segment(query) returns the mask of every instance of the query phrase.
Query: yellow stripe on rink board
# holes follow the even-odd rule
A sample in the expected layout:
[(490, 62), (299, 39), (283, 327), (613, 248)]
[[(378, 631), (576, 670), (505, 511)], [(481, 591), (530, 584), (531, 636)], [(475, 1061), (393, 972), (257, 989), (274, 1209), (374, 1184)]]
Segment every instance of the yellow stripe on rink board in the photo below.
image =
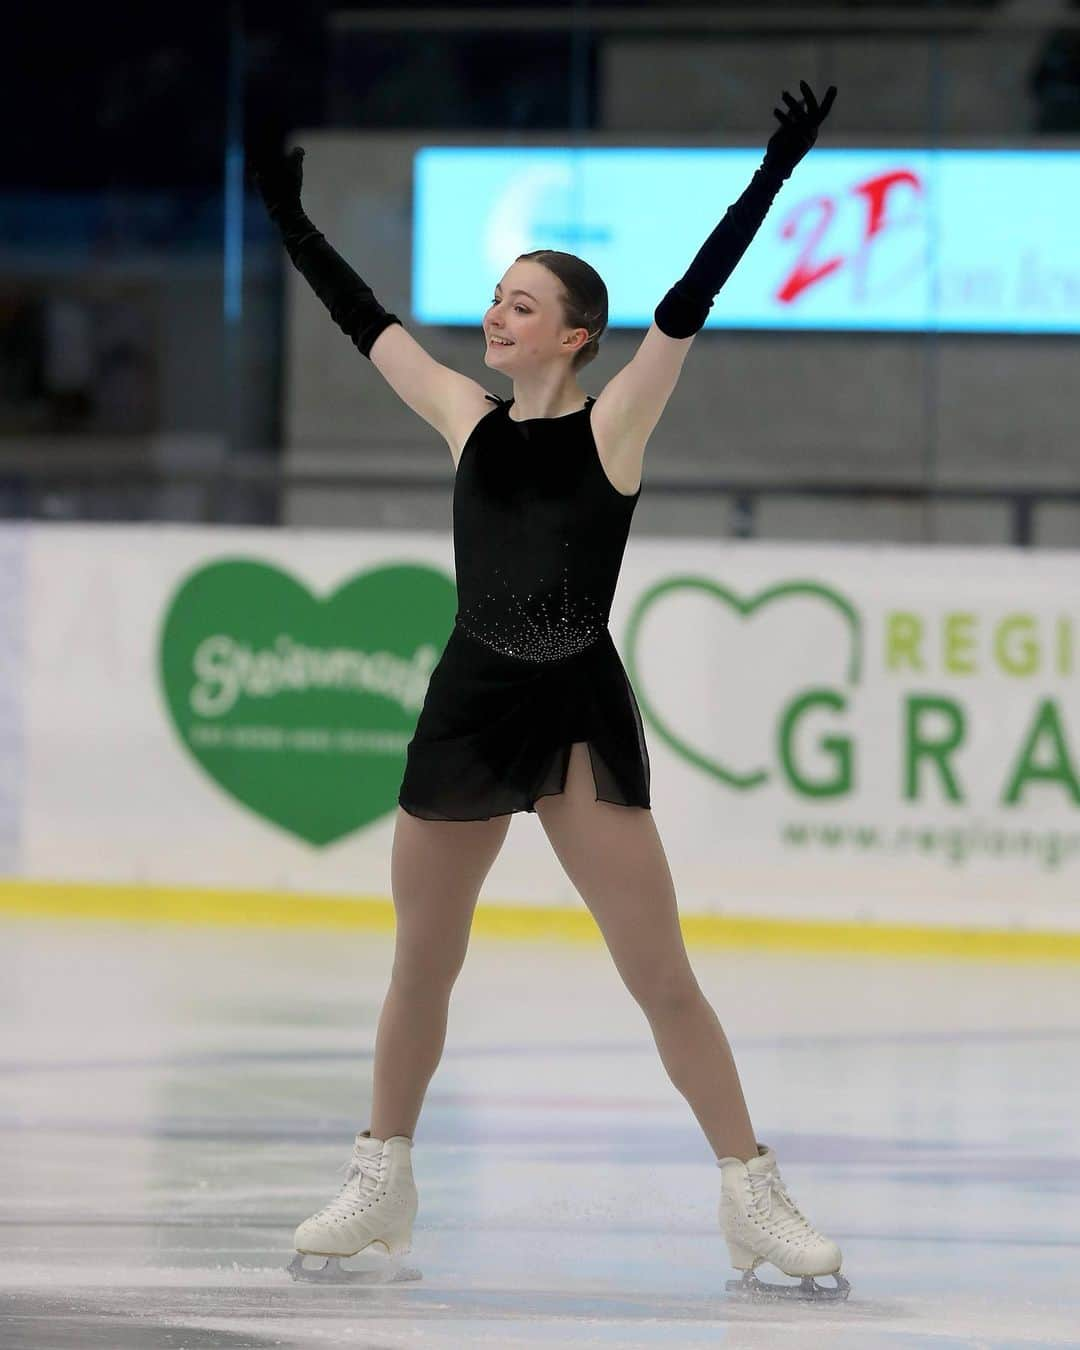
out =
[[(348, 896), (98, 883), (0, 880), (0, 914), (17, 917), (110, 919), (127, 921), (355, 928), (392, 933), (396, 924), (391, 900), (378, 896)], [(986, 930), (891, 924), (798, 921), (715, 915), (681, 915), (681, 925), (688, 948), (751, 948), (808, 952), (1015, 961), (1080, 961), (1080, 933)], [(473, 934), (496, 937), (602, 943), (598, 927), (586, 908), (550, 908), (501, 905), (481, 899), (474, 916)]]
[(249, 924), (283, 926), (341, 926), (393, 931), (395, 924), (392, 902), (382, 897), (343, 897), (285, 892), (272, 892), (106, 883), (22, 881), (0, 880), (0, 913), (25, 916), (114, 919), (142, 922), (172, 922), (193, 924)]

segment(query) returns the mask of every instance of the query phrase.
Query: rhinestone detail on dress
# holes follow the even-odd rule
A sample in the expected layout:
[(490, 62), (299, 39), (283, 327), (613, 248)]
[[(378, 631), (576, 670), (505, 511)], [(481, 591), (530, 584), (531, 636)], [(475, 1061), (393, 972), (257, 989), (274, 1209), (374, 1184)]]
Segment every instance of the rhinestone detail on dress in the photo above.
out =
[[(555, 596), (547, 595), (531, 608), (510, 591), (505, 579), (500, 578), (510, 597), (515, 613), (499, 618), (493, 617), (495, 594), (487, 593), (486, 602), (458, 615), (457, 622), (469, 635), (500, 653), (538, 662), (559, 660), (584, 650), (598, 640), (607, 627), (601, 611), (588, 599), (580, 609), (570, 603), (567, 575), (568, 568), (564, 567), (561, 611), (553, 616), (548, 604)], [(531, 592), (524, 600), (531, 602), (534, 598)]]

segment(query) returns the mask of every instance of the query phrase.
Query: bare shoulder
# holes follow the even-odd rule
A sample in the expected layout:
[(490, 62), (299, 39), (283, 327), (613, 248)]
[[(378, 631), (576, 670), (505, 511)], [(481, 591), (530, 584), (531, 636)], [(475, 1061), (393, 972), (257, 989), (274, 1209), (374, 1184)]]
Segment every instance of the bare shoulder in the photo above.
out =
[(593, 437), (602, 469), (614, 488), (623, 495), (633, 495), (640, 485), (645, 445), (648, 437), (618, 424), (612, 400), (605, 401), (603, 390), (592, 406), (590, 416)]
[(447, 408), (447, 418), (443, 434), (451, 453), (456, 470), (462, 451), (472, 432), (483, 417), (497, 406), (487, 395), (487, 391), (477, 382), (465, 376), (459, 376), (459, 380), (452, 385)]
[(484, 410), (494, 406), (484, 398), (485, 391), (477, 382), (434, 359), (399, 322), (386, 327), (371, 346), (370, 361), (403, 401), (446, 440), (456, 466), (461, 447)]
[(609, 380), (593, 407), (594, 440), (605, 471), (618, 490), (631, 493), (639, 487), (645, 448), (674, 389), (693, 338), (675, 339), (663, 333), (654, 322), (631, 360)]

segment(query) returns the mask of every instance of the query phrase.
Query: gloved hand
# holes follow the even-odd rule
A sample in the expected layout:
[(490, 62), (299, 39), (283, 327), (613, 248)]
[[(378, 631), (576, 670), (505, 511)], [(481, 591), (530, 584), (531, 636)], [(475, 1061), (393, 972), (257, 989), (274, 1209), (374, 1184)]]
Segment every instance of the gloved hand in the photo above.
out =
[(785, 179), (790, 175), (794, 168), (816, 142), (818, 129), (828, 115), (836, 96), (837, 88), (830, 85), (820, 106), (810, 87), (804, 80), (800, 80), (800, 87), (805, 98), (798, 102), (784, 89), (782, 96), (791, 111), (787, 115), (774, 107), (774, 114), (781, 124), (768, 141), (765, 156), (766, 165), (777, 169)]
[(264, 203), (270, 218), (276, 223), (281, 218), (301, 209), (302, 163), (305, 153), (303, 147), (295, 147), (286, 157), (266, 150), (251, 159), (251, 179)]

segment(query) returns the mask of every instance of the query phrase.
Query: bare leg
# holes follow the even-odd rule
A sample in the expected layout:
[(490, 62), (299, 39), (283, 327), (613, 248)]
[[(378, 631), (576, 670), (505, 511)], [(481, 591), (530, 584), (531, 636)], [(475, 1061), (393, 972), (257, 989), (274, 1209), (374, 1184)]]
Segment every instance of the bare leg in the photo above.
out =
[(536, 812), (562, 866), (597, 921), (620, 975), (646, 1015), (667, 1073), (688, 1102), (717, 1157), (733, 1156), (747, 1161), (757, 1156), (756, 1140), (729, 1043), (690, 966), (680, 926), (672, 878), (651, 811), (597, 800), (587, 744), (573, 745), (565, 792), (539, 799)]
[(688, 1101), (717, 1158), (734, 1156), (746, 1162), (758, 1156), (756, 1142), (731, 1049), (714, 1010), (698, 986), (697, 995), (665, 1007), (643, 1008), (649, 1021), (663, 1063), (673, 1083)]
[(430, 1080), (440, 1061), (445, 1040), (450, 995), (466, 954), (473, 912), (482, 885), (506, 837), (511, 819), (509, 815), (485, 821), (428, 821), (411, 816), (399, 806), (392, 851), (391, 880), (396, 918), (395, 954), (391, 978), (377, 1027), (370, 1134), (382, 1140), (399, 1134), (412, 1138)]

